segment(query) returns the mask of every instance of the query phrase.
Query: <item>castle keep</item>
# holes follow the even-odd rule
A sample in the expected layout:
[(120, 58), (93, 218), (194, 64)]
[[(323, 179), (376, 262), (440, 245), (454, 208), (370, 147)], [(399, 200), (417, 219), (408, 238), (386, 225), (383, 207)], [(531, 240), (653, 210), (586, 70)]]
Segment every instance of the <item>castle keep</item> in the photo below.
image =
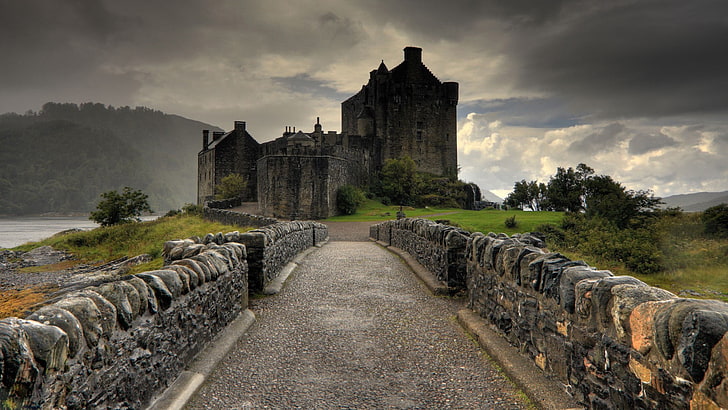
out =
[(304, 132), (288, 126), (280, 138), (264, 143), (258, 143), (246, 130), (246, 122), (236, 121), (233, 131), (225, 133), (203, 131), (203, 149), (198, 155), (198, 204), (213, 199), (216, 185), (228, 174), (239, 173), (247, 183), (243, 201), (258, 201), (260, 209), (264, 215), (290, 219), (317, 219), (334, 215), (336, 211), (336, 192), (343, 185), (365, 186), (378, 174), (386, 160), (408, 156), (414, 160), (420, 171), (443, 176), (457, 174), (457, 122), (458, 82), (440, 82), (422, 62), (422, 49), (414, 47), (405, 47), (403, 62), (389, 71), (383, 61), (377, 69), (371, 71), (369, 79), (359, 92), (342, 103), (341, 134), (333, 131), (324, 132), (318, 118), (312, 132)]

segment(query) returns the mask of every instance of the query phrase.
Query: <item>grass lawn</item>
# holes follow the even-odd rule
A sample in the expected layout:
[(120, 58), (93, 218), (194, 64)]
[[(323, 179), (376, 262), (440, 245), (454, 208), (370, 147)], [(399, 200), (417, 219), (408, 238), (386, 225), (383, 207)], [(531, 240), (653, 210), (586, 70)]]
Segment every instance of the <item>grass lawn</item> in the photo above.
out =
[[(535, 212), (490, 210), (473, 211), (451, 208), (440, 209), (436, 208), (418, 208), (404, 207), (403, 210), (407, 217), (416, 217), (434, 220), (446, 220), (468, 231), (486, 233), (490, 232), (511, 234), (533, 231), (539, 225), (546, 223), (559, 224), (563, 216), (563, 212)], [(386, 220), (395, 219), (399, 206), (387, 206), (375, 201), (370, 200), (363, 204), (354, 215), (332, 217), (323, 221), (345, 221), (356, 222), (369, 221), (373, 223)], [(513, 215), (516, 219), (517, 226), (513, 228), (507, 228), (504, 221)]]

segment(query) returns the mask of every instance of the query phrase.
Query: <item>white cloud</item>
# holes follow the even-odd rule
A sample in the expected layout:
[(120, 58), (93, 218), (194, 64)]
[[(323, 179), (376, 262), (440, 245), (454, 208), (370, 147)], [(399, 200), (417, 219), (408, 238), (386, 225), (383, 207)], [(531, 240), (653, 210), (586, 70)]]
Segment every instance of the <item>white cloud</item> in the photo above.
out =
[[(593, 136), (612, 138), (609, 130), (615, 131), (614, 123), (598, 123), (551, 129), (510, 126), (502, 121), (495, 121), (477, 113), (470, 113), (461, 122), (459, 131), (461, 178), (478, 183), (483, 188), (499, 193), (510, 192), (515, 182), (522, 179), (546, 182), (556, 171), (557, 167), (576, 167), (580, 162), (589, 165), (599, 174), (610, 175), (629, 189), (640, 190), (652, 189), (658, 197), (687, 192), (725, 190), (728, 179), (728, 169), (725, 165), (725, 160), (728, 156), (728, 144), (722, 143), (721, 132), (688, 125), (661, 126), (634, 120), (621, 123), (618, 142), (607, 145)], [(650, 134), (661, 134), (675, 142), (638, 154), (630, 154), (630, 140)], [(574, 144), (596, 144), (600, 149), (591, 155), (576, 155), (568, 150)], [(497, 132), (492, 132), (491, 127), (497, 123)]]

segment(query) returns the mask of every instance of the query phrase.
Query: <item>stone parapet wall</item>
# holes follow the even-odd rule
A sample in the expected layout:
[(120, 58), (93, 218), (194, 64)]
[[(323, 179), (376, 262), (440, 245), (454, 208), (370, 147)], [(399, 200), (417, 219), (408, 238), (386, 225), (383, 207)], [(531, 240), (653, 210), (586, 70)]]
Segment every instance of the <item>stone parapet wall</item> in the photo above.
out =
[(247, 267), (245, 246), (237, 243), (217, 244), (213, 243), (190, 250), (184, 257), (159, 270), (135, 274), (58, 296), (54, 302), (40, 308), (24, 319), (8, 318), (0, 320), (0, 400), (4, 408), (143, 408), (155, 394), (173, 381), (189, 361), (222, 329), (247, 308)]
[(0, 320), (0, 402), (4, 408), (63, 408), (74, 409), (97, 408), (142, 408), (173, 381), (197, 353), (248, 306), (249, 278), (261, 283), (274, 277), (300, 252), (327, 239), (328, 231), (325, 225), (314, 222), (276, 223), (247, 233), (221, 233), (165, 242), (163, 251), (165, 266), (161, 269), (118, 278), (104, 277), (105, 283), (65, 292), (24, 319), (8, 318)]
[(403, 219), (388, 221), (370, 227), (370, 237), (376, 240), (403, 250), (412, 256), (436, 276), (438, 280), (453, 288), (464, 288), (466, 275), (464, 253), (469, 232), (447, 225), (443, 225), (426, 219), (404, 218)]
[(555, 376), (576, 399), (590, 408), (650, 408), (673, 409), (702, 408), (728, 408), (728, 304), (720, 301), (680, 298), (667, 291), (650, 286), (630, 276), (618, 276), (547, 250), (540, 234), (501, 235), (476, 233), (469, 234), (424, 220), (403, 219), (370, 226), (371, 239), (406, 250), (439, 278), (443, 277), (443, 248), (453, 231), (467, 239), (462, 256), (448, 256), (448, 260), (463, 260), (466, 265), (466, 284), (470, 308), (493, 325), (512, 345), (516, 346), (546, 372)]
[(227, 209), (242, 205), (243, 201), (244, 200), (240, 197), (236, 198), (232, 198), (220, 200), (213, 200), (205, 202), (204, 207), (218, 209)]
[(593, 268), (581, 261), (573, 261), (560, 254), (508, 237), (475, 233), (468, 240), (466, 254), (468, 269), (467, 281), (470, 307), (493, 324), (509, 341), (531, 357), (539, 367), (557, 376), (577, 399), (591, 408), (671, 408), (728, 408), (728, 304), (718, 301), (679, 298), (667, 291), (650, 286), (630, 276), (613, 276), (611, 272)]
[(280, 222), (277, 219), (256, 215), (233, 211), (226, 209), (222, 209), (205, 206), (203, 209), (203, 218), (207, 220), (229, 225), (244, 227), (262, 227)]
[(248, 250), (248, 259), (250, 268), (249, 279), (251, 291), (256, 292), (261, 291), (268, 283), (279, 275), (285, 266), (295, 258), (297, 254), (313, 246), (319, 245), (328, 239), (328, 227), (321, 223), (309, 221), (294, 221), (283, 223), (276, 223), (241, 234), (240, 242), (245, 244)]

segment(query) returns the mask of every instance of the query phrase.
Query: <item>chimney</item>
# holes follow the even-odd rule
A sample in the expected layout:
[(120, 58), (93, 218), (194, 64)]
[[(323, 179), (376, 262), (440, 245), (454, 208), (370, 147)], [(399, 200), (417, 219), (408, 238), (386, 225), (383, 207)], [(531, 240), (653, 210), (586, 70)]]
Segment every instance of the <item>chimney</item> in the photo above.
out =
[(234, 124), (234, 129), (237, 131), (245, 131), (246, 127), (246, 122), (244, 121), (235, 121)]
[(417, 63), (421, 63), (422, 61), (422, 49), (417, 47), (413, 47), (409, 46), (411, 47), (406, 47), (404, 50), (404, 57), (405, 61), (409, 61)]
[(209, 130), (204, 130), (202, 131), (203, 139), (203, 150), (205, 150), (208, 148), (209, 144)]
[(220, 137), (224, 135), (224, 132), (220, 131), (214, 131), (213, 134), (213, 141), (215, 141), (219, 139)]

